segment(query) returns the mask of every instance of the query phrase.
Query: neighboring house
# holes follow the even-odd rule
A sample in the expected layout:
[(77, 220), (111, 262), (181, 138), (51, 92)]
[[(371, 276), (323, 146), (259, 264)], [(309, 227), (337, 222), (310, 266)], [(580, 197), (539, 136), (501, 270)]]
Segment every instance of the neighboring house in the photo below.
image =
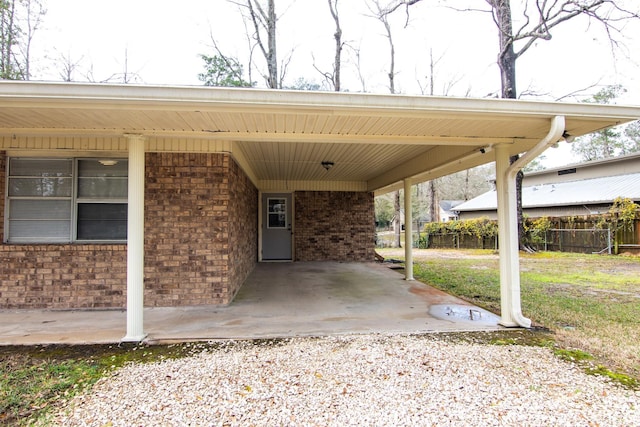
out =
[[(509, 100), (222, 88), (19, 82), (1, 81), (0, 86), (0, 258), (0, 309), (127, 308), (127, 341), (141, 340), (143, 306), (228, 305), (258, 262), (332, 260), (366, 262), (374, 260), (374, 196), (493, 161), (503, 168), (512, 154), (542, 150), (568, 133), (576, 136), (640, 118), (640, 107), (550, 103)], [(503, 325), (527, 325), (519, 313), (519, 290), (515, 276), (501, 282), (510, 296), (502, 310)], [(501, 254), (517, 272), (517, 249), (501, 243)], [(511, 217), (516, 207), (508, 200), (501, 204), (501, 210)], [(407, 205), (411, 206), (411, 191), (405, 191)], [(412, 224), (409, 208), (404, 223)], [(411, 280), (412, 268), (406, 268), (406, 277)]]
[(458, 215), (454, 208), (459, 205), (465, 201), (455, 200), (446, 200), (439, 203), (439, 210), (440, 222), (446, 222), (458, 219)]
[[(555, 217), (601, 214), (607, 212), (617, 197), (624, 197), (640, 203), (640, 153), (620, 157), (575, 164), (547, 170), (525, 174), (523, 181), (522, 199), (524, 215), (534, 218), (546, 216)], [(497, 218), (497, 200), (496, 191), (492, 190), (462, 204), (455, 208), (462, 220), (482, 217)]]

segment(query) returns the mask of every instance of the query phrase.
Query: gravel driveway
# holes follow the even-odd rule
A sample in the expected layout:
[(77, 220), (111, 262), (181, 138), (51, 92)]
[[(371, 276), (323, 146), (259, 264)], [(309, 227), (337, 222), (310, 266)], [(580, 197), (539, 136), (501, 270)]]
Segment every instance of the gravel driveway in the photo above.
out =
[(629, 391), (608, 383), (600, 377), (586, 375), (572, 364), (559, 360), (546, 348), (521, 346), (501, 346), (461, 342), (439, 335), (407, 336), (364, 335), (320, 338), (299, 338), (271, 343), (229, 342), (189, 358), (144, 365), (129, 365), (100, 381), (87, 395), (76, 398), (51, 423), (58, 425), (123, 426), (233, 426), (237, 425), (278, 426), (342, 426), (351, 425), (390, 426), (407, 425), (532, 426), (640, 426), (640, 392)]

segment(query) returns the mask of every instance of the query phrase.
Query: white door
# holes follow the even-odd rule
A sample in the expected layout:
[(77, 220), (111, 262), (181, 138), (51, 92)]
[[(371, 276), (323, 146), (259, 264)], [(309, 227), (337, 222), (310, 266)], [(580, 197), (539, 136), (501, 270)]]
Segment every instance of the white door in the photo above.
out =
[(268, 194), (264, 193), (262, 201), (262, 260), (269, 261), (283, 260), (288, 261), (292, 260), (292, 217), (291, 194), (287, 193), (274, 193)]

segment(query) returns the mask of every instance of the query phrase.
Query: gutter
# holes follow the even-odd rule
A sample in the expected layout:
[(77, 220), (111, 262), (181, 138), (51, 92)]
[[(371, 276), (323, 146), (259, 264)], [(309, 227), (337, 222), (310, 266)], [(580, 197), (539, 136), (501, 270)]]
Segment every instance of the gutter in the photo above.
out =
[(565, 133), (565, 116), (554, 116), (551, 123), (550, 130), (544, 138), (528, 151), (508, 167), (507, 172), (507, 178), (514, 178), (520, 170), (550, 147), (555, 144), (560, 140), (564, 138), (570, 139), (572, 137)]

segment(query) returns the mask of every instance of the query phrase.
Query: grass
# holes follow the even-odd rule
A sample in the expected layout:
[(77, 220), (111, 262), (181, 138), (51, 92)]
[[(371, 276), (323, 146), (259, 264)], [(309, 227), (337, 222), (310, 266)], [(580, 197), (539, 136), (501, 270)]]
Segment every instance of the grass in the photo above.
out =
[(126, 346), (120, 347), (115, 345), (77, 346), (36, 346), (30, 347), (14, 346), (0, 347), (0, 425), (27, 425), (50, 412), (51, 408), (55, 407), (91, 386), (109, 372), (128, 363), (144, 363), (185, 356), (201, 351), (201, 346), (194, 344), (183, 344), (166, 346)]
[[(552, 330), (557, 347), (566, 351), (582, 352), (593, 357), (587, 364), (584, 356), (578, 359), (592, 373), (603, 374), (628, 385), (638, 384), (637, 380), (640, 376), (640, 258), (559, 253), (540, 253), (520, 256), (522, 307), (524, 315), (532, 319), (534, 326)], [(440, 257), (414, 255), (414, 275), (417, 279), (499, 314), (500, 310), (500, 295), (498, 261), (491, 251), (458, 251), (456, 256)], [(384, 257), (385, 249), (379, 251)]]

